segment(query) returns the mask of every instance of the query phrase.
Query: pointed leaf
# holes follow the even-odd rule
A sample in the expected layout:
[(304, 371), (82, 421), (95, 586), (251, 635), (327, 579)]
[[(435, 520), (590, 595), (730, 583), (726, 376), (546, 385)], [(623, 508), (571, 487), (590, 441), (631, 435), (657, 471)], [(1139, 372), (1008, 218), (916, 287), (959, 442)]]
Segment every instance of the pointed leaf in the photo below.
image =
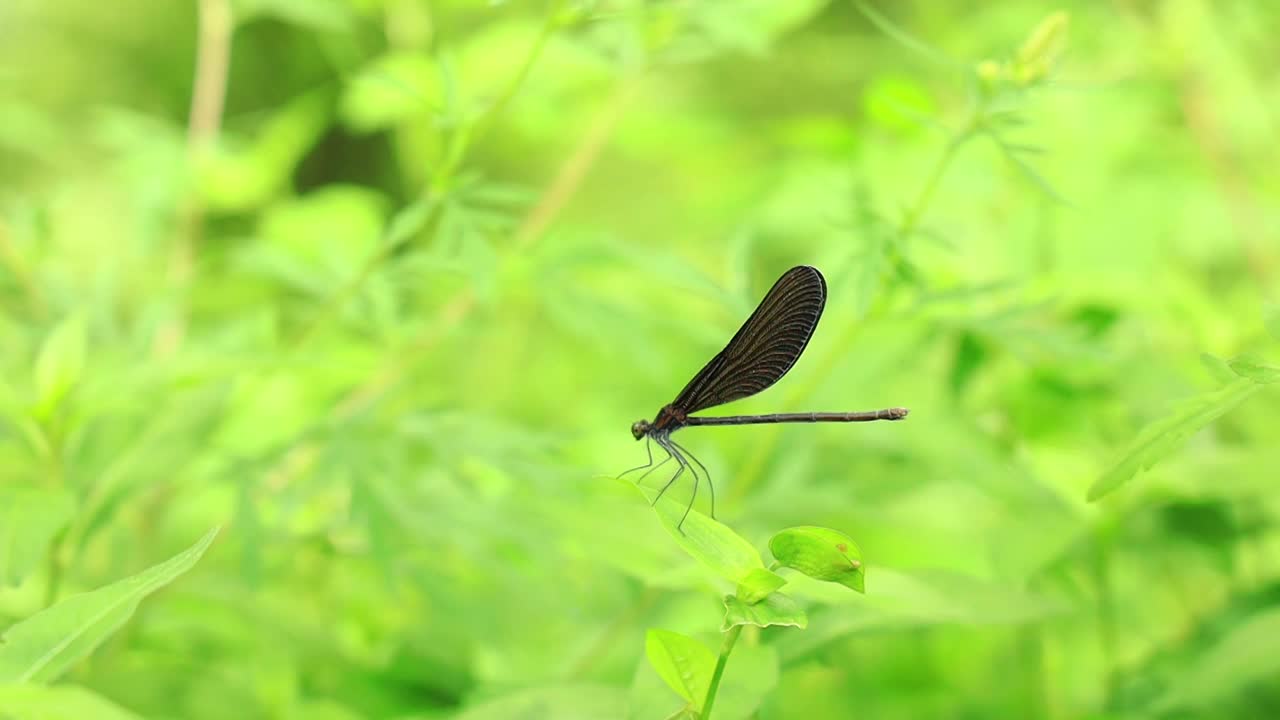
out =
[(710, 649), (697, 640), (674, 632), (658, 629), (650, 629), (646, 636), (646, 654), (650, 663), (666, 683), (678, 694), (699, 709), (706, 695), (717, 659)]
[(760, 627), (777, 626), (789, 626), (804, 629), (807, 625), (807, 614), (792, 597), (779, 593), (773, 593), (762, 601), (755, 604), (749, 604), (734, 595), (726, 595), (724, 601), (726, 612), (721, 628), (723, 633), (738, 625), (754, 625)]
[(1232, 359), (1227, 363), (1232, 372), (1241, 377), (1247, 378), (1258, 384), (1269, 384), (1280, 381), (1280, 367), (1269, 365), (1259, 357), (1249, 354), (1243, 354)]
[(1239, 376), (1232, 370), (1227, 361), (1223, 359), (1208, 353), (1201, 353), (1200, 358), (1201, 363), (1212, 377), (1218, 382), (1222, 384), (1227, 384), (1236, 380)]
[(1172, 414), (1145, 427), (1124, 451), (1117, 463), (1089, 488), (1087, 498), (1089, 502), (1096, 501), (1132, 479), (1139, 472), (1149, 469), (1162, 459), (1173, 452), (1187, 439), (1255, 393), (1261, 386), (1249, 379), (1242, 378), (1215, 391), (1192, 398), (1180, 404)]
[(843, 533), (826, 528), (809, 526), (788, 528), (776, 534), (769, 542), (770, 550), (779, 563), (819, 580), (840, 583), (858, 592), (865, 592), (865, 572), (861, 560), (862, 556), (859, 548), (853, 540)]
[[(685, 518), (686, 504), (663, 495), (655, 507), (660, 520), (671, 536), (687, 553), (711, 570), (734, 583), (744, 582), (754, 570), (765, 568), (755, 547), (728, 527), (695, 510), (691, 510)], [(657, 492), (641, 486), (642, 494), (647, 495)]]
[(364, 133), (388, 128), (411, 118), (422, 116), (439, 110), (442, 92), (439, 68), (431, 56), (422, 53), (394, 52), (376, 59), (358, 71), (344, 89), (339, 108), (339, 115), (345, 124), (357, 132)]
[(0, 587), (19, 584), (44, 560), (50, 541), (69, 521), (73, 512), (73, 500), (66, 491), (29, 488), (0, 488)]
[(91, 592), (69, 597), (42, 611), (10, 627), (0, 638), (0, 683), (52, 680), (73, 664), (94, 650), (131, 616), (142, 598), (167, 584), (191, 568), (199, 559), (217, 534), (219, 528), (214, 528), (192, 547), (162, 563), (131, 577)]
[(79, 381), (83, 371), (87, 344), (87, 330), (84, 318), (77, 314), (65, 319), (47, 336), (36, 359), (34, 372), (36, 389), (36, 400), (35, 409), (37, 417), (48, 417), (74, 385)]
[(1268, 306), (1264, 311), (1264, 325), (1273, 339), (1280, 341), (1280, 304)]

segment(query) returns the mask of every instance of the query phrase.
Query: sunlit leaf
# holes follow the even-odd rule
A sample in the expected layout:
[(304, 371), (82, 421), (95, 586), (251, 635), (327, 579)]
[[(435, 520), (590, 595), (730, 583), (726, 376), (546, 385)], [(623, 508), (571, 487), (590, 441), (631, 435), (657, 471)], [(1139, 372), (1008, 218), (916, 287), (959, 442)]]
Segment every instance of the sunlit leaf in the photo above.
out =
[(724, 600), (726, 611), (721, 627), (722, 633), (738, 625), (752, 625), (760, 627), (777, 626), (788, 626), (804, 629), (807, 625), (807, 615), (794, 599), (781, 593), (773, 593), (761, 601), (751, 605), (734, 595), (725, 595)]
[(419, 53), (393, 53), (378, 58), (359, 71), (346, 85), (340, 103), (340, 114), (344, 122), (356, 132), (370, 132), (386, 128), (413, 117), (425, 115), (439, 110), (441, 99), (440, 71), (431, 56)]
[(1268, 332), (1274, 340), (1280, 341), (1280, 304), (1275, 304), (1267, 307), (1264, 311), (1264, 324)]
[(865, 592), (865, 571), (861, 559), (861, 551), (853, 540), (841, 532), (821, 527), (804, 526), (786, 529), (774, 535), (769, 542), (770, 550), (780, 565), (794, 569), (816, 579), (841, 584), (858, 592)]
[(0, 637), (0, 683), (52, 680), (95, 649), (129, 619), (143, 598), (171, 582), (187, 571), (198, 561), (218, 533), (215, 527), (190, 548), (162, 563), (131, 577), (93, 591), (69, 597), (8, 628)]
[[(741, 583), (747, 580), (753, 571), (764, 568), (758, 552), (754, 546), (727, 526), (695, 510), (690, 510), (685, 516), (687, 505), (664, 494), (655, 507), (659, 518), (670, 535), (686, 552), (705, 566), (733, 583)], [(642, 495), (649, 497), (656, 495), (657, 491), (639, 486)]]
[(1180, 403), (1172, 414), (1145, 427), (1123, 452), (1118, 461), (1089, 488), (1087, 499), (1092, 503), (1129, 481), (1140, 472), (1149, 469), (1161, 460), (1176, 451), (1185, 440), (1257, 392), (1261, 386), (1251, 380), (1243, 378), (1218, 390), (1195, 397)]
[(46, 338), (36, 359), (34, 372), (36, 389), (35, 413), (41, 417), (47, 417), (81, 378), (85, 363), (87, 339), (86, 319), (79, 315), (74, 315), (62, 320)]
[(738, 585), (736, 597), (746, 604), (753, 604), (768, 596), (786, 583), (786, 579), (769, 570), (762, 568), (755, 568)]
[(1240, 376), (1235, 373), (1229, 365), (1227, 361), (1223, 359), (1208, 353), (1201, 353), (1200, 358), (1201, 363), (1212, 377), (1221, 384), (1227, 384), (1234, 381)]
[(699, 641), (674, 632), (658, 629), (650, 629), (646, 634), (645, 651), (651, 665), (668, 686), (696, 708), (700, 708), (710, 683), (716, 661), (714, 653)]
[(334, 184), (304, 196), (273, 204), (261, 214), (258, 231), (261, 241), (245, 254), (246, 262), (294, 288), (321, 296), (332, 293), (335, 284), (349, 281), (378, 246), (385, 222), (386, 202), (379, 194), (363, 188)]
[(899, 131), (919, 128), (935, 111), (934, 104), (930, 96), (918, 82), (906, 77), (880, 76), (863, 92), (863, 109), (872, 121), (886, 128)]
[(1253, 355), (1242, 355), (1231, 359), (1227, 363), (1232, 372), (1241, 377), (1249, 379), (1258, 384), (1269, 384), (1280, 381), (1280, 367), (1269, 364), (1261, 358)]
[(330, 99), (327, 91), (317, 91), (299, 96), (274, 109), (253, 128), (252, 132), (243, 135), (224, 133), (214, 151), (200, 155), (197, 179), (203, 200), (214, 210), (241, 211), (257, 208), (276, 197), (285, 187), (298, 164), (330, 123)]

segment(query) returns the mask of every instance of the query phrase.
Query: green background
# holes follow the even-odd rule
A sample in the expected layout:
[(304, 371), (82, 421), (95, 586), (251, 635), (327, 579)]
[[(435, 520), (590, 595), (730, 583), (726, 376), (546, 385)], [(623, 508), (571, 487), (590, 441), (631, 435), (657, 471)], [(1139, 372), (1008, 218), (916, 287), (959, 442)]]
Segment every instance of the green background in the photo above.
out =
[(1280, 185), (1280, 8), (1262, 1), (970, 2), (305, 0), (166, 1), (11, 0), (0, 4), (0, 629), (0, 718), (664, 718), (683, 705), (646, 659), (646, 630), (676, 631), (716, 652), (729, 584), (685, 552), (617, 473), (645, 459), (628, 426), (655, 413), (724, 344), (780, 272), (801, 262), (822, 268), (830, 291), (825, 315), (804, 357), (778, 385), (721, 413), (912, 408), (902, 423), (687, 429), (677, 438), (707, 465), (717, 485), (717, 517), (768, 557), (769, 537), (790, 525), (828, 526), (854, 537), (863, 552), (866, 594), (784, 573), (809, 626), (748, 628), (730, 659), (716, 718), (1272, 718), (1280, 716), (1280, 384)]

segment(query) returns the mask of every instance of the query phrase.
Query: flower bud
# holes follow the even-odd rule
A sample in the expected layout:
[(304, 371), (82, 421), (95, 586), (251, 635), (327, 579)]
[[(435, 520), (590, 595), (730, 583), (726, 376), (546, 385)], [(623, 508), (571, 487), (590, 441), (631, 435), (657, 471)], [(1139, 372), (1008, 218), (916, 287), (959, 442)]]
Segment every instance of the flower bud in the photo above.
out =
[(1044, 18), (1031, 32), (1017, 52), (1014, 64), (1014, 81), (1025, 86), (1037, 82), (1045, 77), (1066, 46), (1066, 36), (1069, 26), (1069, 15), (1063, 11), (1057, 11)]

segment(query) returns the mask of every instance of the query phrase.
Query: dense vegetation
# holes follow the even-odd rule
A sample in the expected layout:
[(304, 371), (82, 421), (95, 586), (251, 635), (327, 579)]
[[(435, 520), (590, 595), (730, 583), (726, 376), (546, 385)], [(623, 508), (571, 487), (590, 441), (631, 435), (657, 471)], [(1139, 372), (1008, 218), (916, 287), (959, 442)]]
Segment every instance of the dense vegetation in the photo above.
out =
[[(1187, 0), (1046, 3), (810, 0), (200, 0), (193, 2), (10, 0), (0, 11), (0, 719), (700, 718), (1280, 718), (1280, 281), (1280, 59), (1274, 39), (1280, 8), (1264, 2)], [(826, 313), (802, 360), (775, 388), (723, 410), (737, 413), (910, 407), (899, 423), (687, 429), (678, 436), (716, 480), (716, 522), (701, 498), (682, 533), (673, 528), (693, 486), (684, 478), (651, 510), (666, 469), (636, 485), (612, 477), (646, 458), (627, 428), (653, 415), (728, 338), (781, 271), (798, 263), (821, 267), (830, 285)]]

